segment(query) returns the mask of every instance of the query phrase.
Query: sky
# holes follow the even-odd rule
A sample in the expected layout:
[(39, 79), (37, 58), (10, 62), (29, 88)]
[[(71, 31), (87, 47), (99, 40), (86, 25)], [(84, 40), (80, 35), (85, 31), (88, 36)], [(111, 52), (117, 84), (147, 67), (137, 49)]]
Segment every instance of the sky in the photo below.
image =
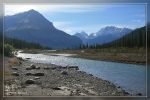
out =
[(85, 31), (88, 34), (94, 33), (99, 31), (102, 28), (108, 26), (114, 26), (122, 28), (124, 27), (133, 29), (138, 28), (144, 26), (146, 21), (145, 20), (146, 13), (145, 4), (106, 4), (80, 5), (16, 5), (12, 4), (14, 5), (5, 5), (5, 16), (9, 15), (13, 15), (22, 12), (27, 11), (31, 9), (33, 9), (39, 12), (46, 18), (51, 22), (53, 22), (54, 26), (59, 29), (64, 31), (71, 35), (76, 33), (77, 32)]

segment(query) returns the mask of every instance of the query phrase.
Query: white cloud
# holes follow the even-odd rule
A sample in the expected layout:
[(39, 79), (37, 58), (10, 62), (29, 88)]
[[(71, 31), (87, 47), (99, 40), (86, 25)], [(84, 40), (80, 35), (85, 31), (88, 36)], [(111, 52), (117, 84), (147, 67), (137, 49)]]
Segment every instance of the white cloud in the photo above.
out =
[(53, 21), (54, 26), (57, 27), (63, 27), (66, 26), (64, 27), (71, 25), (72, 23), (73, 22), (65, 21)]
[(72, 33), (74, 32), (70, 29), (65, 29), (63, 30), (67, 33)]
[(47, 4), (43, 5), (16, 5), (18, 4), (8, 5), (9, 4), (5, 5), (5, 15), (11, 15), (21, 12), (27, 11), (31, 9), (37, 10), (38, 11), (42, 13), (47, 13), (45, 12), (50, 13), (62, 12), (69, 13), (81, 13), (86, 12), (95, 11), (97, 10), (102, 11), (111, 7), (110, 5), (45, 5)]
[(139, 19), (136, 19), (132, 20), (133, 22), (138, 23), (143, 22)]

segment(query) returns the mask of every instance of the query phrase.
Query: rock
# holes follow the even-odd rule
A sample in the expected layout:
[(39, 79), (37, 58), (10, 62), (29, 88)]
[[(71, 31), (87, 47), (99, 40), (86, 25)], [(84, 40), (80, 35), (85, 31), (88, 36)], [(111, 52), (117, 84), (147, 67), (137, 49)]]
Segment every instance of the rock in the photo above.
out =
[(39, 77), (35, 77), (34, 79), (41, 79)]
[(87, 96), (87, 94), (80, 92), (82, 93), (79, 93), (80, 96)]
[(23, 58), (21, 57), (17, 57), (17, 59), (23, 61)]
[(14, 76), (18, 76), (20, 75), (16, 72), (13, 72), (12, 75)]
[(142, 96), (142, 94), (140, 93), (135, 94), (138, 96)]
[(32, 76), (34, 74), (30, 73), (26, 73), (27, 76)]
[(39, 67), (38, 67), (33, 64), (31, 64), (31, 66), (26, 68), (26, 70), (39, 69), (41, 68)]
[(55, 70), (57, 68), (55, 67), (51, 67), (52, 70)]
[(68, 75), (67, 71), (61, 71), (61, 74), (66, 75)]
[(28, 59), (32, 59), (30, 58), (25, 58)]
[(33, 64), (31, 64), (30, 68), (35, 69), (36, 69), (36, 66)]
[(36, 67), (35, 69), (40, 69), (40, 67)]
[(25, 84), (35, 84), (35, 81), (32, 79), (30, 79), (26, 81)]
[(72, 69), (79, 70), (79, 67), (77, 66), (67, 66), (66, 65), (67, 69)]
[(50, 68), (53, 70), (57, 68), (55, 67)]
[(31, 70), (32, 68), (31, 67), (27, 67), (26, 70)]
[(12, 67), (13, 70), (18, 70), (17, 67)]
[(51, 68), (48, 67), (44, 67), (45, 70), (46, 68), (46, 70)]
[(35, 73), (34, 76), (44, 76), (44, 73)]
[(52, 87), (53, 90), (61, 90), (61, 88), (57, 87)]
[(23, 63), (19, 61), (20, 66), (21, 64)]

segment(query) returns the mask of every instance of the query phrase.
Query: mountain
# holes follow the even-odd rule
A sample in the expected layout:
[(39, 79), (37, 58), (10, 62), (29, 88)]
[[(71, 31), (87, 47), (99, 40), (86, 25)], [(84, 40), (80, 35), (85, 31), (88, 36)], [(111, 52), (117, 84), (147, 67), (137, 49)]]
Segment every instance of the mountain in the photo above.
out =
[(132, 31), (131, 29), (125, 28), (120, 28), (112, 26), (108, 26), (106, 27), (101, 29), (101, 30), (94, 34), (92, 34), (89, 36), (93, 35), (91, 36), (93, 37), (88, 40), (88, 44), (102, 44), (110, 42), (119, 38)]
[(86, 43), (88, 38), (88, 34), (83, 31), (82, 32), (74, 34), (74, 36), (76, 36), (81, 39), (84, 44)]
[(96, 36), (109, 35), (123, 35), (131, 31), (131, 29), (125, 28), (120, 28), (113, 26), (108, 26), (101, 29), (101, 30), (93, 34), (90, 35), (94, 36), (98, 37)]
[(89, 36), (86, 36), (86, 38), (82, 35), (78, 35), (77, 33), (76, 37), (77, 36), (84, 42), (82, 43), (92, 45), (95, 44), (102, 44), (110, 42), (119, 38), (132, 31), (131, 29), (127, 28), (120, 28), (113, 26), (108, 26), (106, 27), (105, 27), (99, 30), (98, 32), (90, 34)]
[[(109, 46), (114, 47), (146, 47), (146, 31), (146, 27), (140, 27), (142, 28), (138, 28), (127, 34), (120, 38), (109, 43), (104, 44), (104, 46), (106, 46), (111, 47)], [(150, 30), (150, 26), (148, 26), (147, 28), (148, 32)], [(148, 42), (149, 40), (150, 39), (147, 40)], [(149, 48), (149, 45), (148, 46)]]
[(60, 49), (71, 48), (75, 48), (79, 46), (82, 42), (78, 37), (74, 36), (72, 36), (54, 27), (52, 22), (48, 21), (43, 15), (38, 12), (34, 10), (30, 10), (26, 12), (25, 12), (10, 16), (5, 16), (5, 35), (12, 38), (23, 40), (29, 42), (37, 43), (43, 46), (49, 47), (53, 49)]

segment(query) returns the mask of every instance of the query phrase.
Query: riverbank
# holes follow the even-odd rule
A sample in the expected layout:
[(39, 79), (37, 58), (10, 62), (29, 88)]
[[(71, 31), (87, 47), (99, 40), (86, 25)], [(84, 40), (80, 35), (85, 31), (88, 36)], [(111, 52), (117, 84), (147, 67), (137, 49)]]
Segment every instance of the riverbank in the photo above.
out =
[(117, 87), (109, 81), (103, 80), (94, 76), (90, 74), (88, 74), (79, 70), (77, 66), (70, 66), (65, 67), (59, 66), (52, 64), (48, 64), (34, 63), (27, 60), (22, 60), (24, 59), (13, 57), (15, 58), (5, 58), (5, 95), (8, 96), (129, 96), (129, 93), (128, 93), (121, 89), (121, 87)]
[(146, 50), (142, 48), (139, 49), (135, 48), (105, 48), (101, 49), (86, 49), (80, 50), (70, 51), (66, 50), (62, 51), (61, 50), (59, 51), (63, 53), (68, 52), (75, 54), (77, 54), (72, 56), (73, 57), (82, 58), (95, 60), (106, 61), (116, 62), (123, 63), (138, 64), (146, 64)]
[(42, 53), (42, 54), (55, 56), (59, 55), (68, 54), (72, 57), (81, 58), (96, 60), (105, 61), (117, 62), (122, 63), (139, 64), (146, 64), (146, 52), (145, 48), (104, 48), (102, 49), (84, 49), (78, 50), (80, 49), (74, 50), (45, 50), (41, 51), (37, 50), (24, 50), (25, 53)]

